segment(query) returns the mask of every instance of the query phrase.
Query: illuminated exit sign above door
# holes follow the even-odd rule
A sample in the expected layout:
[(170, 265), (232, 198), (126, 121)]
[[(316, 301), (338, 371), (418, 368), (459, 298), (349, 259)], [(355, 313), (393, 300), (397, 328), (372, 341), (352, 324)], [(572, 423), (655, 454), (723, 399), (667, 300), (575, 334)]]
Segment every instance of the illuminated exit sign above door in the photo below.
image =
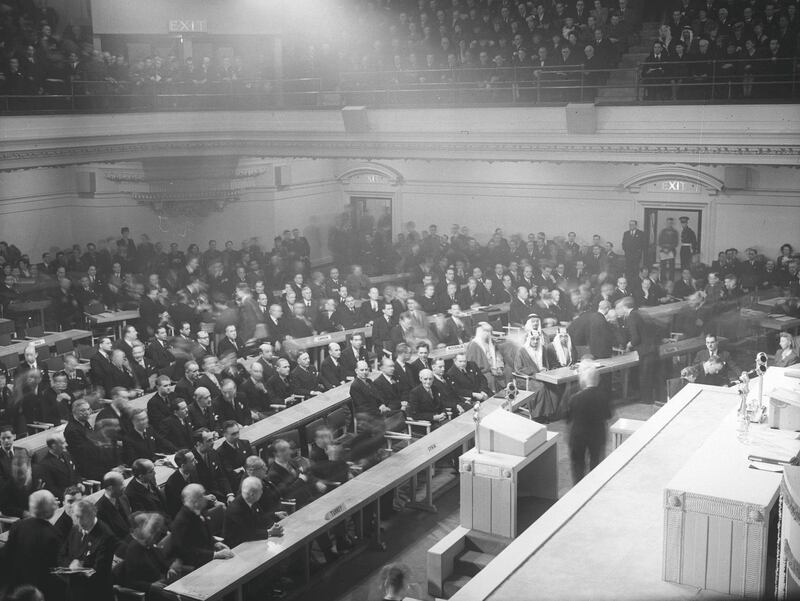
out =
[(186, 20), (176, 19), (174, 20), (169, 20), (168, 25), (168, 31), (171, 33), (205, 33), (208, 31), (207, 26), (207, 20)]
[(649, 183), (645, 189), (651, 192), (693, 193), (697, 193), (701, 191), (701, 188), (696, 183), (679, 180), (662, 180)]

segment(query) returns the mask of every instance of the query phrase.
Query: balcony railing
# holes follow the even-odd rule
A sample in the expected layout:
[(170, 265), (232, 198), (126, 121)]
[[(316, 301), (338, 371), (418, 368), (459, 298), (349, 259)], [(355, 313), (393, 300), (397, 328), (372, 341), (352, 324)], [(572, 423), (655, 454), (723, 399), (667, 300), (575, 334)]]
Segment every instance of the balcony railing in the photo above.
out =
[(366, 105), (370, 107), (556, 105), (571, 102), (595, 102), (603, 104), (769, 102), (794, 102), (800, 95), (798, 60), (794, 59), (737, 59), (665, 63), (655, 69), (647, 62), (634, 67), (607, 69), (588, 69), (582, 65), (535, 67), (472, 68), (342, 72), (325, 78), (214, 81), (201, 84), (175, 82), (141, 77), (135, 81), (71, 81), (48, 79), (42, 84), (42, 94), (9, 94), (0, 96), (0, 110), (6, 113), (103, 112), (193, 110), (239, 110), (336, 108), (347, 105)]

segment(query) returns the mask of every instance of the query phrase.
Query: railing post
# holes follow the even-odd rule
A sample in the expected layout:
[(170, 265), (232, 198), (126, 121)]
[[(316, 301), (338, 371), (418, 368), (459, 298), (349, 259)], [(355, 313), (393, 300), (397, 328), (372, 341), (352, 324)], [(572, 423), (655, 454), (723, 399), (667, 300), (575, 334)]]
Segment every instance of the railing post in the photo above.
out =
[(580, 102), (584, 102), (584, 95), (585, 73), (583, 69), (581, 69), (580, 72), (580, 78), (579, 82), (580, 88)]
[(796, 93), (796, 85), (798, 72), (797, 71), (797, 59), (796, 57), (792, 59), (792, 71), (791, 98), (794, 98)]
[(715, 97), (716, 89), (716, 82), (717, 64), (717, 60), (712, 60), (712, 80), (711, 95), (710, 99), (713, 101)]

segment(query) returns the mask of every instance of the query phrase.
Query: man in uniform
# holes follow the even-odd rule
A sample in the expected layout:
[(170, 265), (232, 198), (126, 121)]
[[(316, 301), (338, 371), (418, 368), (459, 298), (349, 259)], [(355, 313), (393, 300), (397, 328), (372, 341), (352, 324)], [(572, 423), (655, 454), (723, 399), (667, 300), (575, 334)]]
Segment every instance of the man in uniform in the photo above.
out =
[(680, 253), (681, 269), (688, 269), (691, 263), (692, 255), (699, 250), (696, 233), (688, 226), (689, 217), (682, 215), (679, 219), (681, 225), (680, 238)]

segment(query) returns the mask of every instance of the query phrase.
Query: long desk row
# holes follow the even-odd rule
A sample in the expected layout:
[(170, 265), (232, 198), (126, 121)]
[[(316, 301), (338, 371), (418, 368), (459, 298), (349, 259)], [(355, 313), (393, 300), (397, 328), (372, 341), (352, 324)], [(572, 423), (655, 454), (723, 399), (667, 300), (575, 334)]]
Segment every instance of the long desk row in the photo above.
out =
[[(168, 586), (167, 590), (183, 598), (202, 600), (219, 599), (234, 591), (238, 599), (242, 599), (242, 587), (248, 582), (300, 549), (304, 549), (307, 567), (309, 547), (316, 538), (343, 520), (358, 514), (358, 522), (363, 525), (363, 509), (374, 503), (379, 522), (380, 497), (460, 447), (468, 445), (474, 436), (473, 409), (466, 412), (367, 471), (292, 514), (282, 522), (285, 534), (279, 538), (244, 543), (233, 549), (234, 557), (228, 560), (215, 560)], [(494, 398), (481, 405), (482, 417), (499, 408), (504, 399)], [(527, 402), (528, 394), (522, 393), (515, 399), (515, 406)], [(558, 434), (549, 431), (547, 444), (555, 444)]]
[[(705, 338), (700, 336), (662, 344), (659, 350), (660, 359), (668, 359), (676, 356), (687, 355), (698, 351), (705, 347)], [(596, 360), (595, 364), (600, 374), (608, 373), (630, 369), (638, 364), (639, 358), (638, 352), (634, 351), (612, 357)], [(553, 384), (562, 384), (578, 381), (578, 367), (563, 367), (539, 372), (534, 376), (537, 380)], [(727, 339), (719, 337), (720, 344), (726, 343)]]
[[(53, 433), (63, 433), (67, 424), (59, 424), (50, 429), (42, 431), (30, 436), (16, 440), (13, 448), (26, 450), (31, 456), (46, 448), (46, 441)], [(155, 393), (149, 393), (131, 400), (129, 405), (130, 411), (137, 411), (141, 409), (146, 409), (147, 404)], [(93, 413), (90, 417), (90, 423), (93, 424), (99, 411)]]
[(45, 346), (54, 347), (56, 343), (68, 340), (74, 342), (85, 338), (89, 338), (93, 335), (90, 331), (78, 329), (71, 329), (60, 332), (49, 333), (39, 338), (33, 338), (21, 341), (5, 346), (0, 346), (0, 361), (4, 358), (10, 358), (15, 355), (19, 358), (19, 356), (23, 355), (26, 348), (31, 344), (37, 347)]

